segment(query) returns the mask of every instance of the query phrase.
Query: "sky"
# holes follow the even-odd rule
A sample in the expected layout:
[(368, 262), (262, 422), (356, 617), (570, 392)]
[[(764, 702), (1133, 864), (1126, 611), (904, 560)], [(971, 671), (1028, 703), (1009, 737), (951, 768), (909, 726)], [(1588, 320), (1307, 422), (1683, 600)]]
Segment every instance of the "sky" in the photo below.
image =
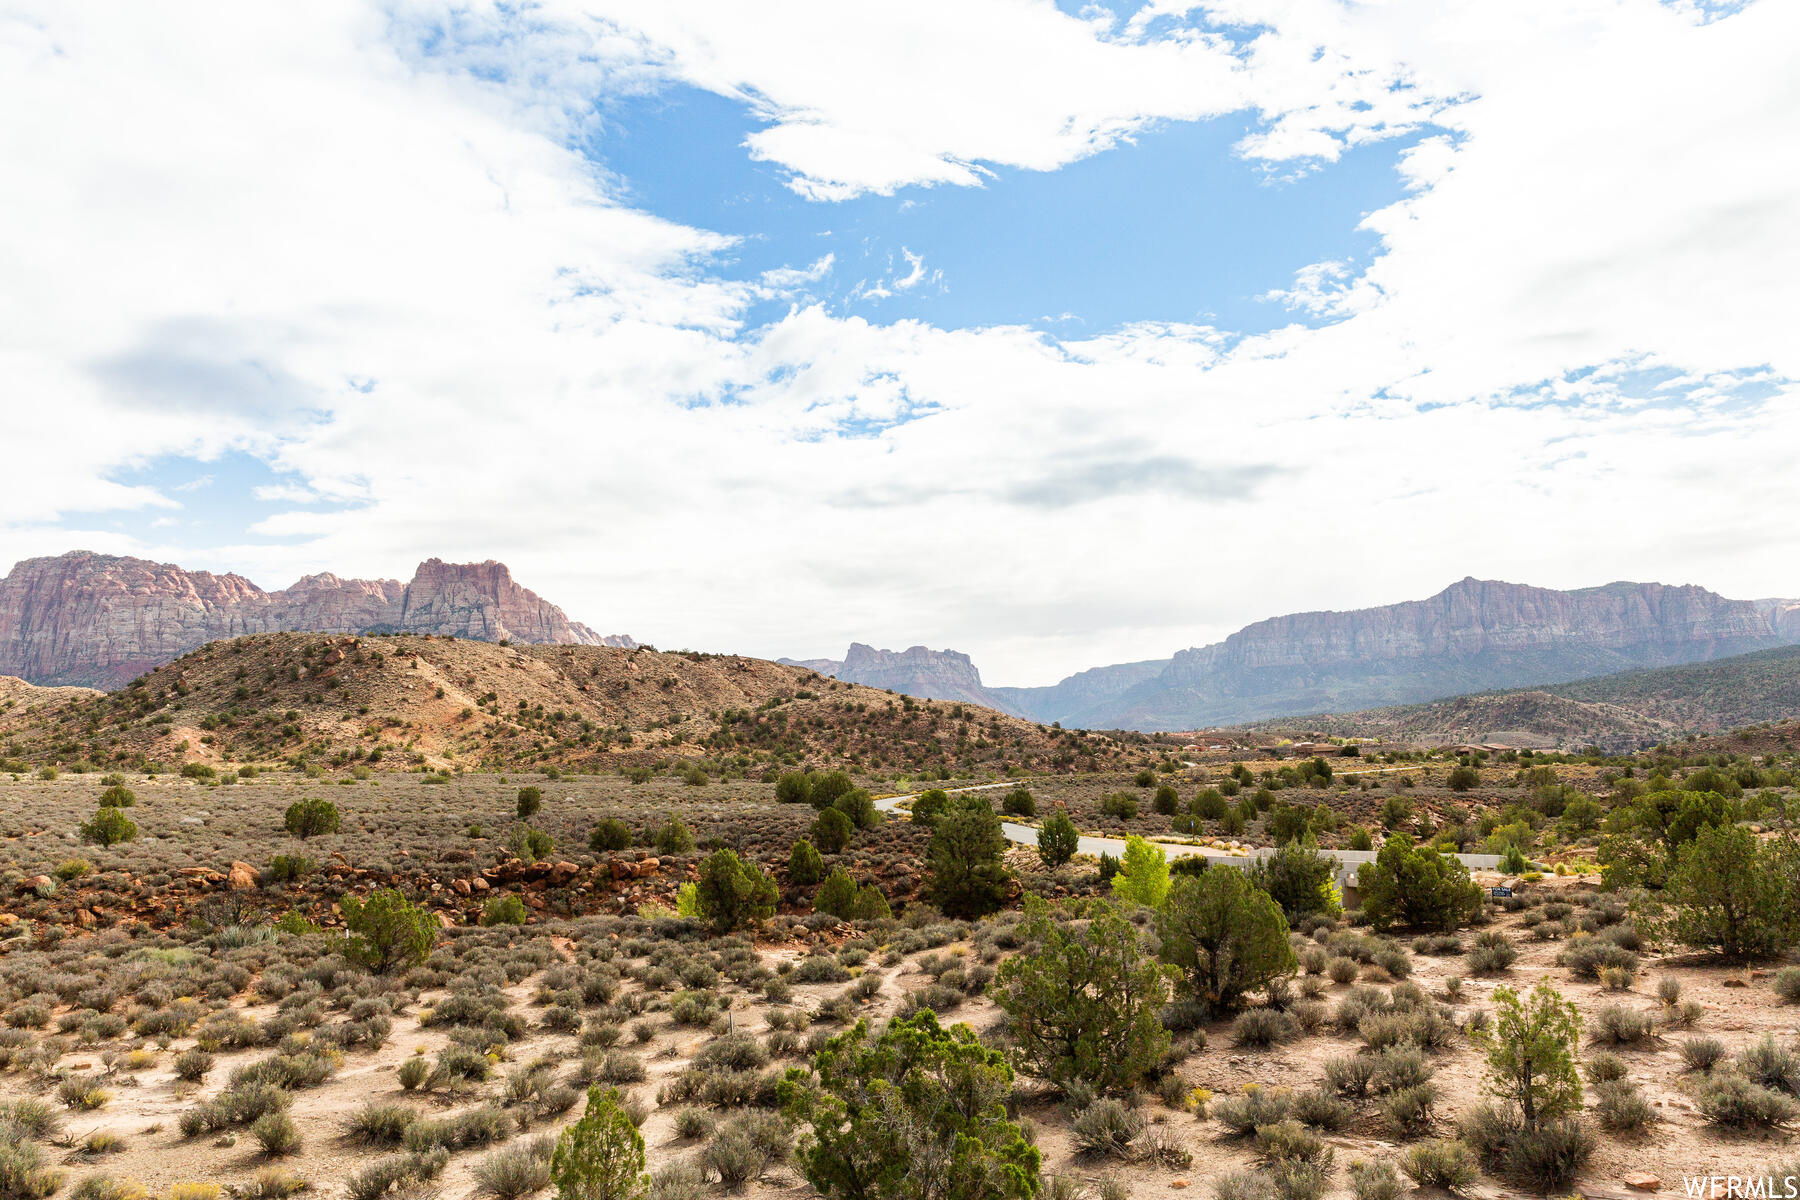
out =
[(498, 560), (577, 620), (665, 647), (834, 658), (853, 640), (965, 650), (992, 684), (1041, 685), (1088, 666), (1169, 655), (1270, 615), (1417, 599), (1467, 575), (1566, 588), (1626, 579), (1702, 584), (1736, 598), (1800, 594), (1800, 337), (1799, 5), (1778, 0), (1216, 0), (1210, 2), (547, 0), (543, 3), (322, 0), (306, 5), (0, 2), (0, 564), (82, 548), (243, 574), (271, 589), (311, 572), (407, 579), (420, 559)]

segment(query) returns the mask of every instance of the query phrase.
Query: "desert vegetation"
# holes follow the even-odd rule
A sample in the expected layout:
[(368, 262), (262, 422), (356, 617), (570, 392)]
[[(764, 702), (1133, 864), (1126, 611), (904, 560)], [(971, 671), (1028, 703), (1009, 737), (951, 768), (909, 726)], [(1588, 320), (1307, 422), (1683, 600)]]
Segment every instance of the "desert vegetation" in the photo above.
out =
[[(897, 748), (880, 757), (806, 739), (780, 752), (660, 738), (655, 749), (474, 754), (416, 762), (390, 729), (341, 757), (342, 737), (267, 748), (237, 732), (189, 758), (151, 759), (130, 730), (221, 684), (188, 663), (189, 693), (57, 698), (12, 711), (0, 791), (0, 1200), (22, 1197), (405, 1196), (699, 1197), (806, 1190), (833, 1197), (1111, 1197), (1196, 1186), (1221, 1200), (1385, 1199), (1413, 1186), (1551, 1194), (1779, 1168), (1800, 1110), (1800, 1055), (1789, 1007), (1800, 1000), (1800, 858), (1793, 827), (1794, 761), (1781, 753), (1518, 754), (1362, 746), (1292, 758), (1176, 754), (1150, 741), (1054, 764), (1065, 731), (1045, 730), (1040, 764)], [(987, 728), (982, 711), (883, 697), (868, 735)], [(362, 640), (368, 671), (414, 670), (406, 656)], [(1181, 856), (1191, 842), (1245, 853), (1240, 865)], [(1327, 854), (1368, 848), (1374, 861), (1344, 876)], [(1500, 868), (1470, 872), (1456, 852), (1497, 855)], [(208, 669), (234, 679), (233, 651), (215, 647)], [(1117, 855), (1083, 852), (1090, 835), (1116, 838)]]

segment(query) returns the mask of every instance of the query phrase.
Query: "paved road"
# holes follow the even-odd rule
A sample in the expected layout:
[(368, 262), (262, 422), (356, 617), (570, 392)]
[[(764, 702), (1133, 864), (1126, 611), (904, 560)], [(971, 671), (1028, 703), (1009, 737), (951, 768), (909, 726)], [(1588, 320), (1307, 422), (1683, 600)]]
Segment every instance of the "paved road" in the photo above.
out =
[[(1207, 858), (1210, 865), (1244, 866), (1254, 859), (1272, 854), (1273, 850), (1267, 847), (1254, 847), (1238, 854), (1213, 848), (1151, 838), (1152, 842), (1163, 848), (1166, 855), (1176, 857), (1198, 854)], [(1329, 849), (1322, 852), (1338, 860), (1337, 884), (1341, 887), (1354, 885), (1356, 871), (1362, 864), (1375, 860), (1376, 852)], [(1080, 836), (1077, 851), (1098, 856), (1103, 853), (1122, 856), (1126, 844), (1123, 838)], [(1038, 831), (1033, 827), (1003, 820), (1001, 824), (1006, 837), (1016, 844), (1036, 846)], [(1491, 870), (1498, 867), (1500, 855), (1456, 854), (1456, 858), (1471, 870)], [(962, 794), (1015, 786), (1011, 780), (995, 783), (943, 789), (950, 794)], [(885, 813), (899, 811), (901, 801), (911, 798), (912, 794), (880, 797), (875, 800), (876, 807)]]

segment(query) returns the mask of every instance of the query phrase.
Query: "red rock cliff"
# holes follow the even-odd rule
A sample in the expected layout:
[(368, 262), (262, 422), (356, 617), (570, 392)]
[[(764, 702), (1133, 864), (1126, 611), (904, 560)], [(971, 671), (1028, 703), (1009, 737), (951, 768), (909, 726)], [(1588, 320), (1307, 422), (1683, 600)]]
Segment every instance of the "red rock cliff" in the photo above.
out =
[(629, 637), (603, 637), (516, 582), (502, 563), (449, 564), (434, 558), (420, 565), (410, 585), (393, 580), (347, 580), (328, 573), (304, 577), (288, 589), (268, 593), (241, 576), (194, 572), (141, 559), (79, 551), (67, 555), (21, 561), (0, 584), (0, 671), (38, 684), (116, 687), (209, 641), (260, 632), (285, 631), (433, 633), (491, 641), (631, 645)]

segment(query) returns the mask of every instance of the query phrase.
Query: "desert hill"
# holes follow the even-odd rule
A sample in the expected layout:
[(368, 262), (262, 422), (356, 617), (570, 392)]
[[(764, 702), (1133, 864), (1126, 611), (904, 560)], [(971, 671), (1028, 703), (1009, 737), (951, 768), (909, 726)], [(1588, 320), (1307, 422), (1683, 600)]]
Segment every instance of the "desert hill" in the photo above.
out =
[(29, 764), (203, 761), (214, 765), (306, 761), (397, 769), (429, 767), (602, 770), (673, 756), (733, 762), (740, 769), (781, 762), (852, 765), (870, 769), (1088, 770), (1120, 759), (1125, 742), (1053, 729), (972, 705), (924, 702), (822, 677), (807, 669), (737, 656), (660, 652), (648, 647), (508, 645), (433, 636), (356, 636), (278, 633), (213, 642), (110, 693), (36, 689), (0, 716), (3, 757)]
[(1800, 717), (1800, 646), (1789, 646), (1708, 662), (1622, 673), (1543, 688), (1468, 695), (1422, 704), (1258, 723), (1251, 727), (1260, 732), (1313, 732), (1327, 736), (1372, 736), (1392, 740), (1444, 743), (1496, 741), (1522, 745), (1596, 745), (1611, 751), (1632, 750), (1693, 735), (1708, 735)]
[(434, 558), (419, 564), (411, 581), (343, 579), (328, 573), (305, 576), (286, 589), (268, 592), (238, 574), (218, 575), (140, 559), (81, 552), (22, 561), (0, 582), (0, 670), (37, 684), (115, 687), (210, 641), (253, 633), (287, 631), (354, 633), (411, 632), (500, 641), (628, 646), (636, 644), (624, 635), (603, 636), (516, 582), (503, 562), (453, 564)]

